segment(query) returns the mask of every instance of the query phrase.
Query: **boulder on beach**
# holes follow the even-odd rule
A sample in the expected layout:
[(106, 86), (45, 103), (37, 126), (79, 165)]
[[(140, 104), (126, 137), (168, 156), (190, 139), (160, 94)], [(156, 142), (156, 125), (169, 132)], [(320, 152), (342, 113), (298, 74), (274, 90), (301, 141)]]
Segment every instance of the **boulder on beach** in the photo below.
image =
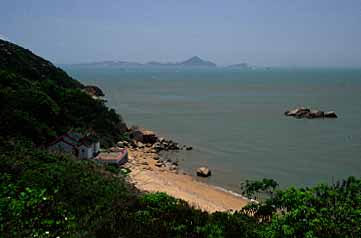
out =
[(147, 143), (151, 144), (155, 143), (158, 139), (155, 133), (152, 131), (140, 128), (134, 127), (130, 129), (130, 133), (129, 134), (131, 139), (142, 142), (143, 143)]
[(143, 132), (142, 134), (141, 130), (138, 130), (132, 129), (130, 133), (129, 134), (130, 138), (136, 141), (143, 141)]
[(155, 166), (160, 167), (162, 167), (163, 166), (163, 162), (162, 162), (158, 160), (155, 164)]
[(140, 148), (144, 148), (144, 144), (143, 143), (139, 141), (139, 142), (136, 143), (137, 147)]
[(158, 138), (157, 138), (156, 134), (152, 131), (148, 130), (144, 130), (143, 133), (143, 143), (148, 143), (152, 144), (156, 142)]
[[(171, 140), (168, 140), (164, 138), (158, 138), (158, 136), (152, 131), (133, 126), (133, 127), (128, 129), (130, 140), (131, 138), (131, 145), (136, 148), (139, 148), (150, 147), (152, 151), (157, 152), (155, 153), (162, 151), (172, 151), (179, 150), (187, 147), (183, 147), (178, 144), (178, 143)], [(189, 146), (186, 150), (190, 150), (193, 148)], [(122, 143), (119, 144), (122, 145)]]
[(204, 177), (212, 176), (211, 175), (211, 170), (207, 167), (202, 167), (198, 168), (196, 172), (197, 174), (197, 176)]

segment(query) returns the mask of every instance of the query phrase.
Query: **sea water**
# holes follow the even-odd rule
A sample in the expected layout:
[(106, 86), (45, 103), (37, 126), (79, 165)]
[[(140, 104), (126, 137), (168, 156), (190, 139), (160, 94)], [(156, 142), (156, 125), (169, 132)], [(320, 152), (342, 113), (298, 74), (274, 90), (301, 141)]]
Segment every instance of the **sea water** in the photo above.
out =
[[(274, 69), (264, 70), (195, 69), (115, 68), (96, 68), (69, 66), (64, 68), (68, 73), (85, 84), (94, 84), (100, 86), (106, 94), (107, 104), (121, 114), (129, 125), (137, 125), (154, 130), (160, 135), (174, 140), (180, 143), (193, 146), (194, 150), (174, 153), (170, 156), (180, 161), (180, 167), (192, 175), (198, 166), (209, 166), (212, 171), (212, 176), (201, 180), (239, 192), (239, 183), (247, 179), (273, 178), (283, 186), (307, 186), (322, 182), (330, 183), (351, 175), (361, 176), (361, 69)], [(334, 119), (297, 119), (284, 116), (284, 110), (302, 106), (328, 111), (333, 109), (340, 118)]]

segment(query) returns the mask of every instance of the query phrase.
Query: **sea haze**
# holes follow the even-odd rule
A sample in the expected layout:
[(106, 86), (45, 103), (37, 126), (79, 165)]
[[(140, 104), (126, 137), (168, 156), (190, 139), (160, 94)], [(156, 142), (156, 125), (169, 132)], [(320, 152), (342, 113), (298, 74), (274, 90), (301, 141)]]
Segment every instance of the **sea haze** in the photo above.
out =
[[(310, 185), (320, 182), (330, 182), (350, 175), (361, 176), (361, 69), (282, 69), (260, 70), (192, 69), (152, 69), (84, 68), (68, 65), (65, 70), (74, 77), (86, 84), (96, 84), (104, 90), (109, 105), (117, 110), (129, 124), (137, 124), (154, 130), (161, 135), (175, 140), (183, 144), (192, 145), (195, 150), (176, 153), (172, 155), (180, 160), (180, 166), (187, 171), (194, 174), (194, 169), (202, 165), (210, 166), (214, 175), (204, 181), (238, 191), (240, 181), (245, 179), (274, 178), (283, 186), (296, 185)], [(285, 109), (303, 106), (324, 110), (336, 110), (339, 119), (316, 119), (312, 120), (288, 118), (283, 115)]]

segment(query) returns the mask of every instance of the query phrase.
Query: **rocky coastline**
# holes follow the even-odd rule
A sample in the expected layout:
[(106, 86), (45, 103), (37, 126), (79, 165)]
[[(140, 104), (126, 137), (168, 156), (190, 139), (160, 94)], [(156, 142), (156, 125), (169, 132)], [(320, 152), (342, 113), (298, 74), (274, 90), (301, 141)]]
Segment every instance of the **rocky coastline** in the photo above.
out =
[[(209, 212), (224, 211), (232, 211), (239, 210), (249, 202), (248, 199), (240, 195), (199, 181), (179, 168), (178, 161), (163, 158), (162, 151), (179, 151), (184, 150), (185, 153), (193, 148), (190, 146), (185, 146), (171, 140), (159, 137), (153, 132), (145, 129), (137, 128), (133, 128), (129, 130), (129, 140), (123, 140), (118, 142), (116, 146), (109, 149), (110, 152), (116, 152), (125, 147), (128, 151), (129, 157), (128, 162), (121, 166), (130, 171), (127, 177), (128, 181), (141, 191), (148, 192), (164, 192), (172, 196), (183, 199), (193, 206)], [(194, 171), (194, 175), (205, 177), (210, 176), (211, 172), (208, 167), (202, 167)]]
[[(115, 152), (122, 148), (126, 148), (134, 153), (135, 152), (146, 154), (150, 158), (155, 161), (154, 166), (167, 169), (170, 171), (174, 172), (178, 171), (178, 161), (176, 160), (166, 159), (161, 156), (161, 151), (177, 151), (184, 150), (188, 151), (194, 148), (191, 146), (182, 145), (172, 140), (166, 139), (162, 137), (157, 136), (155, 132), (143, 128), (133, 127), (128, 129), (129, 139), (117, 142), (117, 147), (110, 148), (111, 151)], [(147, 163), (142, 162), (143, 166)]]

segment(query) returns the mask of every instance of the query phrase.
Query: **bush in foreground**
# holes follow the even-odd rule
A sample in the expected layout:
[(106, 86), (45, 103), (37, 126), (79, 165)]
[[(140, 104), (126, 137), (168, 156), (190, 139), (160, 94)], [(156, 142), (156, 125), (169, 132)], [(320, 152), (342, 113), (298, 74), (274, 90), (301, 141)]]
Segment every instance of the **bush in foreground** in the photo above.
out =
[(269, 180), (265, 180), (265, 186), (257, 186), (260, 182), (248, 182), (248, 189), (244, 190), (248, 193), (257, 192), (265, 192), (271, 196), (262, 202), (257, 204), (251, 204), (244, 209), (248, 214), (251, 214), (265, 224), (264, 229), (261, 233), (262, 237), (272, 237), (276, 238), (291, 237), (324, 238), (335, 237), (361, 237), (361, 180), (352, 177), (348, 178), (332, 185), (326, 185), (322, 184), (308, 188), (298, 188), (292, 187), (285, 190), (275, 190), (274, 183)]
[(265, 192), (271, 196), (258, 203), (251, 204), (241, 211), (233, 213), (219, 212), (211, 214), (192, 208), (185, 202), (162, 193), (141, 194), (126, 182), (126, 175), (90, 161), (81, 161), (68, 156), (50, 154), (46, 151), (32, 148), (30, 143), (22, 145), (9, 145), (0, 153), (0, 229), (1, 237), (199, 237), (361, 237), (361, 181), (352, 177), (344, 181), (331, 185), (320, 185), (309, 188), (291, 188), (279, 191), (272, 180), (266, 180), (255, 182), (249, 181), (244, 188), (250, 196), (254, 192)]

